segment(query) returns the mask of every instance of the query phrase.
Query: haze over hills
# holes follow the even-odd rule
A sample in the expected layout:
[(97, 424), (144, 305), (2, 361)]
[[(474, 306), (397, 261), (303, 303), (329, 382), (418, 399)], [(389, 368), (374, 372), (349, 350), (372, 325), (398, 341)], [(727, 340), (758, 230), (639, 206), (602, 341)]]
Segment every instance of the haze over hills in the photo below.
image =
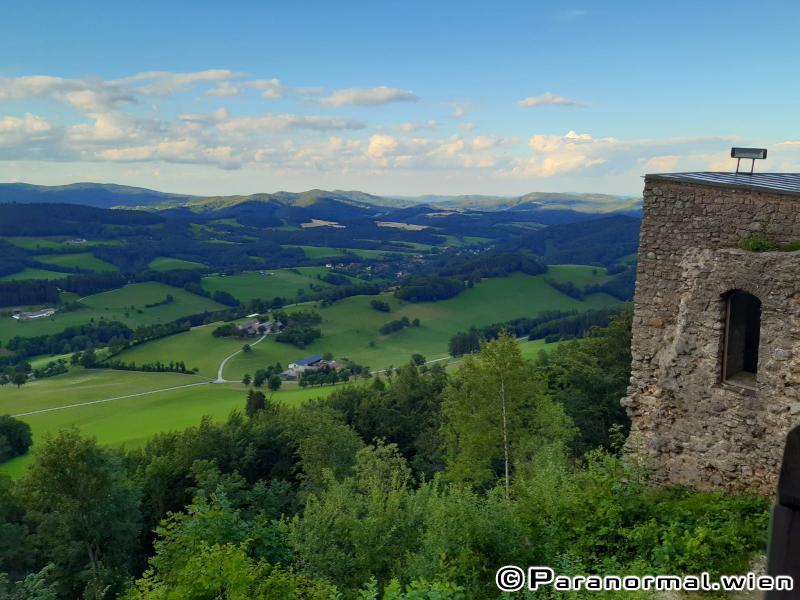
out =
[(548, 193), (536, 192), (516, 197), (470, 195), (452, 196), (427, 195), (413, 198), (378, 196), (358, 191), (326, 190), (316, 189), (298, 193), (291, 192), (259, 193), (248, 195), (216, 196), (209, 197), (174, 194), (141, 188), (111, 184), (79, 183), (62, 186), (45, 186), (17, 183), (0, 184), (0, 203), (49, 203), (56, 202), (78, 204), (104, 208), (137, 208), (150, 211), (164, 211), (168, 214), (185, 213), (234, 216), (240, 214), (272, 214), (290, 208), (303, 209), (312, 208), (316, 211), (340, 213), (339, 217), (348, 219), (373, 216), (395, 209), (423, 206), (430, 206), (433, 210), (462, 211), (513, 211), (570, 210), (583, 213), (603, 214), (621, 212), (635, 215), (641, 208), (641, 199), (597, 194)]

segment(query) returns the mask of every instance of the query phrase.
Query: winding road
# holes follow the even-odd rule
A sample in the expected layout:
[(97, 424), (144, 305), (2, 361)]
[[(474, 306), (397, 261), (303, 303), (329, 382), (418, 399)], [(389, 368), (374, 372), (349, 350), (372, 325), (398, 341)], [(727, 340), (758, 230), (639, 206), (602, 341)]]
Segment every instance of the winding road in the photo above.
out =
[[(237, 383), (240, 381), (234, 380), (227, 380), (223, 378), (223, 370), (227, 361), (237, 355), (243, 351), (241, 348), (240, 350), (232, 354), (224, 359), (220, 365), (218, 371), (217, 378), (213, 383)], [(249, 345), (252, 347), (264, 340), (267, 336), (265, 333), (261, 338)]]

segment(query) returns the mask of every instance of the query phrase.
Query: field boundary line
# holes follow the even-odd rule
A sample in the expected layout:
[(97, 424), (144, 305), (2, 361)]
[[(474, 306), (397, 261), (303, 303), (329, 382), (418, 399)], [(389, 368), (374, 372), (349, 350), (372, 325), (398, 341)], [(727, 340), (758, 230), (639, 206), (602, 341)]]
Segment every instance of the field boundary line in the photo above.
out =
[(207, 385), (214, 382), (210, 381), (201, 382), (166, 388), (144, 392), (112, 398), (98, 400), (75, 404), (49, 408), (12, 415), (15, 418), (66, 409), (102, 403), (152, 394), (202, 385)]

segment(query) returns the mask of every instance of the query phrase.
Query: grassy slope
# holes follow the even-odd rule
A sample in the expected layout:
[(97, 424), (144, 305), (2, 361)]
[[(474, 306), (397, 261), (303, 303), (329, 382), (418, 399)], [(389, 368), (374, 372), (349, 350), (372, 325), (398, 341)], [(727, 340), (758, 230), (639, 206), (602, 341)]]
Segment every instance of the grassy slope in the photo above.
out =
[[(370, 307), (371, 296), (359, 296), (347, 298), (328, 308), (317, 308), (324, 320), (320, 327), (324, 336), (303, 350), (287, 344), (278, 344), (271, 336), (253, 348), (251, 353), (240, 353), (227, 363), (223, 375), (229, 379), (240, 379), (245, 372), (253, 373), (259, 368), (279, 362), (285, 367), (292, 360), (316, 353), (331, 352), (338, 359), (346, 358), (376, 369), (405, 363), (413, 353), (420, 352), (429, 359), (446, 356), (448, 339), (459, 330), (465, 330), (471, 325), (480, 326), (524, 316), (534, 316), (543, 310), (576, 308), (582, 310), (616, 304), (617, 300), (602, 294), (591, 296), (583, 302), (572, 299), (551, 287), (540, 277), (514, 274), (506, 278), (486, 279), (455, 298), (434, 303), (405, 303), (386, 293), (380, 297), (392, 306), (392, 313), (379, 312)], [(214, 377), (220, 361), (242, 347), (243, 341), (215, 339), (210, 335), (216, 324), (151, 342), (118, 355), (121, 360), (138, 362), (182, 360), (190, 367), (198, 367), (203, 375)], [(377, 332), (382, 325), (403, 316), (421, 319), (421, 326), (382, 336)], [(313, 308), (313, 303), (286, 309), (292, 311)], [(376, 347), (368, 347), (370, 340), (376, 340)]]
[[(566, 283), (571, 280), (577, 288), (583, 288), (589, 284), (602, 284), (610, 280), (613, 277), (606, 274), (607, 269), (600, 267), (597, 268), (585, 265), (548, 265), (547, 278), (552, 279), (559, 283)], [(598, 271), (596, 275), (591, 272), (594, 270)]]
[[(338, 249), (323, 247), (295, 245), (282, 245), (283, 248), (299, 248), (303, 250), (308, 259), (315, 260), (324, 258), (341, 259), (347, 255)], [(359, 257), (368, 258), (380, 258), (390, 253), (403, 254), (413, 254), (412, 252), (376, 250), (366, 249), (346, 249)]]
[[(199, 368), (199, 374), (211, 378), (216, 378), (218, 367), (224, 358), (241, 349), (246, 342), (241, 340), (215, 338), (210, 334), (221, 323), (215, 323), (209, 325), (197, 327), (187, 332), (166, 337), (134, 347), (119, 354), (115, 358), (127, 362), (135, 362), (140, 365), (158, 360), (165, 362), (181, 360), (186, 363), (187, 368)], [(268, 343), (266, 340), (254, 348), (253, 352), (262, 344)]]
[(188, 261), (166, 257), (158, 257), (148, 264), (148, 266), (152, 271), (165, 271), (179, 269), (204, 269), (207, 267), (199, 262)]
[[(544, 309), (581, 310), (616, 304), (617, 300), (605, 295), (594, 295), (581, 302), (568, 297), (545, 283), (542, 278), (516, 274), (507, 278), (487, 279), (454, 298), (434, 303), (404, 303), (387, 294), (380, 297), (392, 306), (392, 313), (379, 312), (369, 306), (372, 297), (365, 296), (346, 298), (330, 308), (317, 309), (326, 321), (320, 326), (324, 336), (305, 349), (300, 350), (291, 345), (279, 344), (270, 338), (253, 348), (252, 352), (235, 356), (226, 365), (224, 376), (230, 379), (240, 379), (245, 372), (253, 373), (258, 368), (279, 362), (284, 366), (294, 359), (316, 353), (331, 352), (338, 359), (346, 358), (376, 369), (404, 363), (417, 351), (431, 359), (446, 356), (449, 338), (460, 330), (465, 330), (471, 325), (480, 326), (524, 316), (534, 316)], [(377, 332), (383, 324), (403, 316), (421, 319), (421, 325), (383, 336)], [(287, 310), (302, 310), (309, 306), (297, 306)], [(368, 347), (370, 340), (376, 340), (376, 347)]]
[[(82, 300), (89, 308), (61, 314), (34, 321), (18, 321), (10, 317), (0, 317), (0, 338), (3, 342), (16, 335), (27, 337), (62, 332), (66, 327), (84, 324), (93, 318), (97, 321), (101, 316), (108, 320), (118, 320), (133, 328), (158, 322), (169, 322), (184, 316), (211, 310), (223, 310), (224, 306), (209, 299), (190, 293), (178, 288), (155, 282), (146, 282), (87, 297)], [(164, 299), (168, 293), (174, 297), (174, 302), (167, 305), (144, 309), (145, 304), (155, 303)], [(126, 318), (124, 307), (132, 304), (142, 310), (142, 314), (129, 310)]]
[(0, 277), (0, 281), (6, 281), (29, 280), (34, 279), (38, 280), (47, 279), (60, 279), (68, 276), (70, 274), (33, 268), (25, 268), (22, 272)]
[(38, 255), (33, 257), (34, 259), (47, 264), (51, 264), (66, 267), (89, 269), (99, 272), (119, 271), (118, 267), (94, 257), (90, 252), (85, 253), (69, 254), (60, 254)]
[(206, 381), (200, 377), (174, 373), (145, 373), (88, 369), (77, 371), (54, 377), (31, 381), (20, 388), (10, 385), (4, 386), (0, 394), (0, 414), (16, 414), (49, 408), (132, 394)]
[(308, 275), (299, 275), (286, 270), (275, 270), (273, 276), (266, 276), (256, 273), (247, 273), (243, 275), (207, 277), (203, 279), (202, 287), (212, 294), (218, 290), (226, 291), (241, 301), (248, 301), (254, 298), (271, 299), (275, 297), (295, 297), (299, 288), (309, 293), (309, 283), (318, 284), (329, 288), (329, 284), (316, 279), (316, 271), (313, 272), (313, 277)]
[(124, 243), (118, 240), (102, 241), (88, 241), (79, 245), (67, 244), (57, 240), (70, 239), (61, 235), (60, 237), (50, 238), (28, 237), (4, 237), (0, 238), (5, 240), (17, 246), (30, 250), (35, 250), (41, 248), (47, 248), (62, 249), (60, 248), (91, 247), (101, 245), (120, 245)]
[[(99, 442), (105, 444), (124, 444), (129, 448), (143, 446), (154, 434), (170, 430), (179, 430), (198, 425), (203, 416), (210, 415), (216, 420), (224, 419), (233, 409), (244, 410), (246, 388), (240, 384), (207, 384), (83, 407), (79, 407), (22, 417), (33, 429), (35, 445), (47, 433), (74, 426), (79, 428), (84, 435), (96, 436)], [(329, 386), (303, 390), (295, 387), (275, 393), (274, 399), (289, 405), (297, 405), (307, 399), (328, 395), (335, 387)], [(0, 468), (14, 476), (20, 476), (31, 459), (29, 454), (3, 464)], [(177, 376), (189, 380), (188, 376)], [(56, 384), (60, 378), (53, 378)], [(164, 374), (147, 374), (151, 376)]]

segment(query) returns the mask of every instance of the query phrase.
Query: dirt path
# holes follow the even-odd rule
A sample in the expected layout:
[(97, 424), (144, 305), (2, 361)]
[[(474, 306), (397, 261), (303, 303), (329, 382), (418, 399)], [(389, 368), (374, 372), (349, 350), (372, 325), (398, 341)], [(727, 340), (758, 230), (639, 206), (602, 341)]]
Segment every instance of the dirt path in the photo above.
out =
[[(218, 370), (218, 374), (215, 383), (237, 383), (240, 381), (230, 380), (225, 380), (222, 375), (224, 367), (228, 360), (235, 356), (244, 350), (240, 350), (232, 354), (224, 359), (221, 364)], [(251, 347), (259, 343), (264, 340), (267, 336), (265, 333), (260, 339), (250, 345)]]

